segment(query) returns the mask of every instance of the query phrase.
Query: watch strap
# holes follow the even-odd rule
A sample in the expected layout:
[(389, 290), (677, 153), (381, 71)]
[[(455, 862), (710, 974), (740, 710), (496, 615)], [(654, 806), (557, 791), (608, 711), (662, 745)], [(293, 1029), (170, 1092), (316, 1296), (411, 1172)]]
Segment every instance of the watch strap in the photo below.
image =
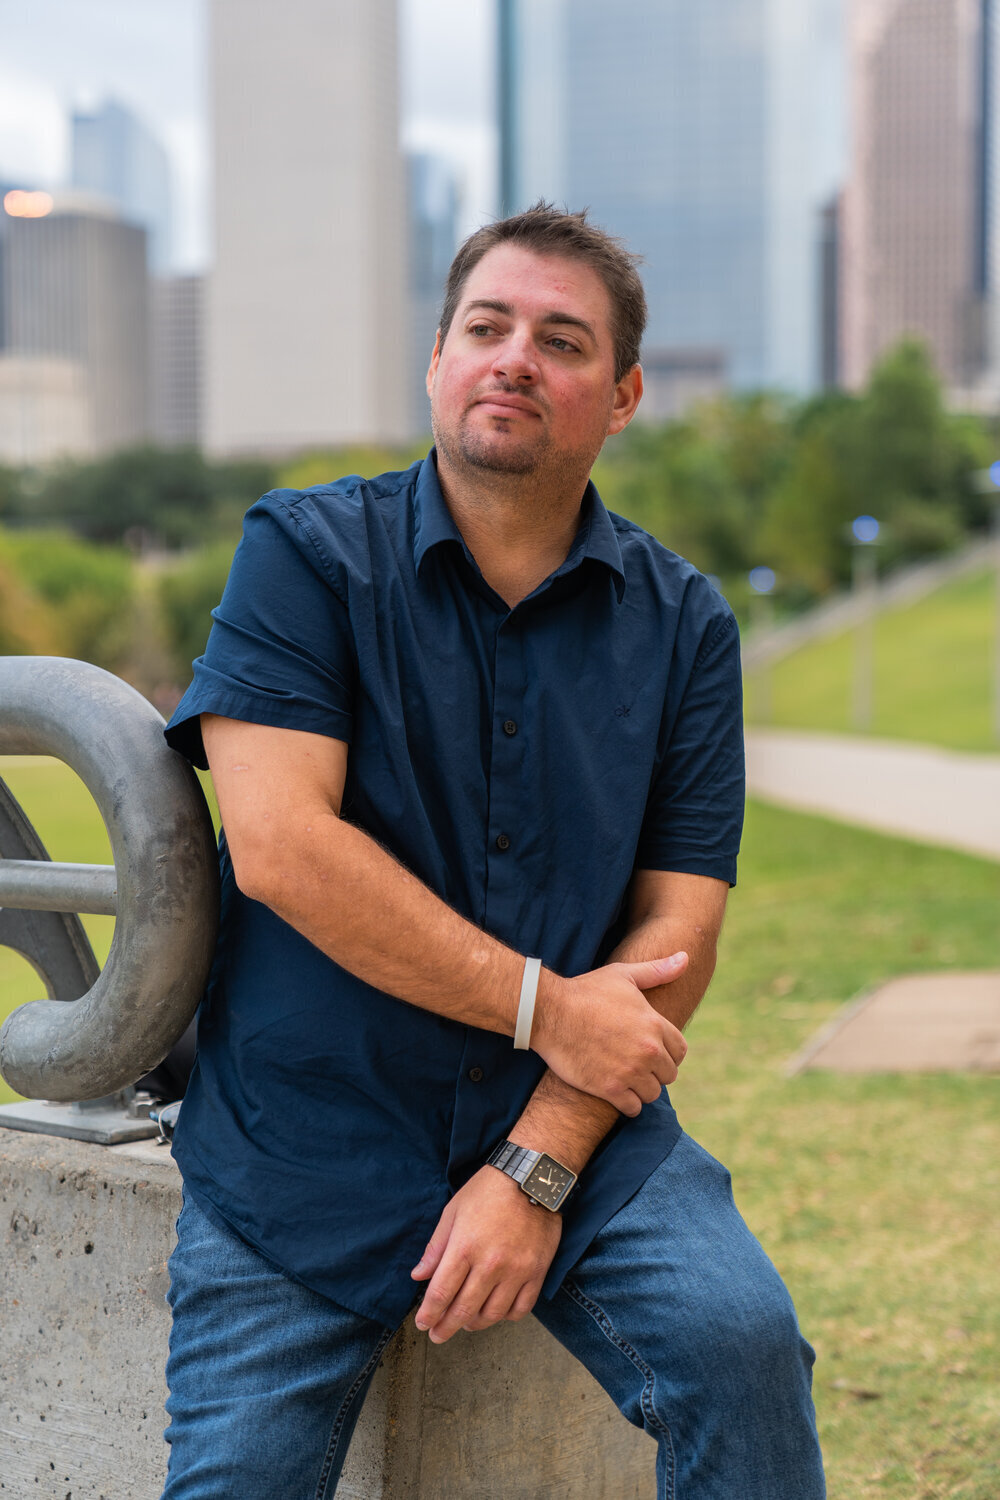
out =
[[(547, 1153), (536, 1151), (506, 1139), (499, 1142), (487, 1159), (487, 1165), (492, 1165), (513, 1179), (533, 1202), (551, 1212), (559, 1212), (577, 1181), (577, 1175)], [(569, 1180), (555, 1203), (546, 1202), (544, 1194), (536, 1196), (526, 1184), (536, 1166), (543, 1161), (550, 1163), (550, 1175), (553, 1164)]]
[(487, 1159), (487, 1164), (497, 1167), (519, 1184), (523, 1183), (542, 1153), (520, 1146), (509, 1140), (502, 1140)]

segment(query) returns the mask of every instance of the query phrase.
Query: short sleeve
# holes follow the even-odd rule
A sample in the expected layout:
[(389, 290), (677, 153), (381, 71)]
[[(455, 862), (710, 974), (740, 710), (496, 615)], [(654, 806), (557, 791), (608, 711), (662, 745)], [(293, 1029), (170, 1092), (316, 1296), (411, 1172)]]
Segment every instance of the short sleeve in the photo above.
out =
[(198, 766), (207, 767), (200, 729), (200, 715), (206, 712), (253, 723), (319, 733), (350, 742), (356, 677), (356, 658), (348, 611), (330, 572), (288, 503), (268, 494), (248, 512), (221, 603), (212, 613), (213, 622), (204, 655), (194, 662), (194, 677), (165, 731), (167, 742)]
[(742, 831), (745, 797), (745, 773), (742, 712), (742, 684), (738, 627), (728, 610), (721, 623), (716, 619), (696, 655), (651, 788), (638, 850), (637, 867), (706, 875), (736, 884), (736, 865)]

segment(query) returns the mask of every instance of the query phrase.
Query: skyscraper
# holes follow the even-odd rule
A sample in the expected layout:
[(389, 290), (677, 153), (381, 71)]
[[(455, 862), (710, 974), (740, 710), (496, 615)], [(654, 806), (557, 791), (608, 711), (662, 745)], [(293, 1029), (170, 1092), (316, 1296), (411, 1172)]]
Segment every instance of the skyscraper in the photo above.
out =
[(136, 116), (117, 101), (107, 100), (96, 112), (74, 111), (71, 123), (71, 183), (74, 188), (109, 199), (123, 219), (147, 229), (149, 264), (152, 273), (162, 275), (171, 269), (171, 189), (169, 159), (162, 145)]
[(215, 263), (207, 285), (206, 438), (211, 451), (283, 451), (353, 439), (398, 439), (410, 431), (410, 312), (408, 299), (406, 190), (398, 141), (396, 0), (212, 0), (210, 62), (213, 119)]
[(818, 365), (818, 252), (821, 208), (836, 186), (840, 168), (839, 0), (618, 0), (500, 0), (501, 183), (505, 209), (520, 208), (539, 196), (581, 207), (643, 254), (650, 320), (644, 351), (653, 368), (689, 370), (705, 381), (720, 369), (738, 387), (772, 385), (805, 391), (815, 384)]
[[(85, 449), (102, 452), (144, 440), (149, 434), (148, 387), (148, 287), (145, 230), (118, 220), (110, 206), (66, 193), (36, 216), (7, 208), (3, 236), (4, 357), (18, 360), (24, 399), (36, 403), (49, 400), (48, 374), (31, 362), (47, 361), (53, 382), (50, 395), (60, 410), (75, 409), (82, 391), (90, 408)], [(61, 450), (80, 450), (82, 425), (77, 413)], [(4, 390), (10, 400), (16, 395), (13, 367), (8, 366)], [(76, 374), (64, 368), (66, 361), (75, 367)], [(47, 198), (42, 193), (20, 197)], [(47, 417), (46, 431), (55, 431)]]
[(942, 377), (953, 387), (966, 387), (976, 378), (983, 360), (982, 315), (988, 267), (984, 185), (984, 130), (989, 129), (989, 111), (984, 89), (984, 49), (991, 7), (982, 0), (852, 0), (850, 22), (852, 97), (852, 158), (845, 197), (842, 248), (843, 370), (848, 386), (861, 386), (881, 353), (903, 336), (914, 333), (927, 339)]
[(412, 423), (414, 432), (430, 432), (430, 408), (425, 386), (425, 378), (435, 338), (446, 276), (457, 246), (458, 226), (458, 188), (453, 167), (444, 159), (428, 153), (413, 153), (407, 157), (410, 222), (410, 291), (412, 311)]
[(163, 446), (196, 445), (201, 441), (202, 411), (202, 347), (204, 278), (196, 275), (155, 278), (151, 283), (151, 426), (154, 439)]

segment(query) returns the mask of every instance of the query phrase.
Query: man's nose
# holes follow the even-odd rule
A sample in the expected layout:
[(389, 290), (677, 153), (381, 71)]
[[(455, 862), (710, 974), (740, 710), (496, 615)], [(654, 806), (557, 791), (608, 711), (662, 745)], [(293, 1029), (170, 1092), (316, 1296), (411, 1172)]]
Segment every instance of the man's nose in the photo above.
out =
[(534, 382), (538, 376), (537, 352), (532, 338), (527, 333), (521, 334), (515, 330), (510, 333), (497, 348), (493, 364), (493, 372), (496, 377), (527, 384)]

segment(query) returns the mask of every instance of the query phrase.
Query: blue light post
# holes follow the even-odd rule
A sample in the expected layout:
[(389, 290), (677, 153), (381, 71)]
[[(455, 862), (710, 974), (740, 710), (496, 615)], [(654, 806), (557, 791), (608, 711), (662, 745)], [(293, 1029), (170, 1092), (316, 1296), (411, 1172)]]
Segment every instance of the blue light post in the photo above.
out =
[[(773, 623), (773, 603), (771, 597), (776, 581), (775, 571), (767, 566), (756, 566), (748, 573), (748, 581), (751, 589), (749, 619), (753, 636), (764, 636)], [(765, 657), (754, 675), (754, 719), (763, 723), (771, 723), (773, 712), (770, 667)]]
[(990, 492), (993, 501), (992, 512), (992, 528), (996, 585), (996, 595), (994, 633), (992, 701), (993, 736), (1000, 742), (1000, 493), (1000, 460), (992, 463), (987, 471), (992, 488)]
[(860, 515), (851, 524), (852, 552), (852, 585), (858, 608), (858, 617), (855, 640), (852, 710), (852, 727), (857, 732), (869, 732), (872, 726), (874, 711), (874, 628), (876, 612), (877, 576), (875, 548), (879, 541), (880, 523), (871, 515)]

